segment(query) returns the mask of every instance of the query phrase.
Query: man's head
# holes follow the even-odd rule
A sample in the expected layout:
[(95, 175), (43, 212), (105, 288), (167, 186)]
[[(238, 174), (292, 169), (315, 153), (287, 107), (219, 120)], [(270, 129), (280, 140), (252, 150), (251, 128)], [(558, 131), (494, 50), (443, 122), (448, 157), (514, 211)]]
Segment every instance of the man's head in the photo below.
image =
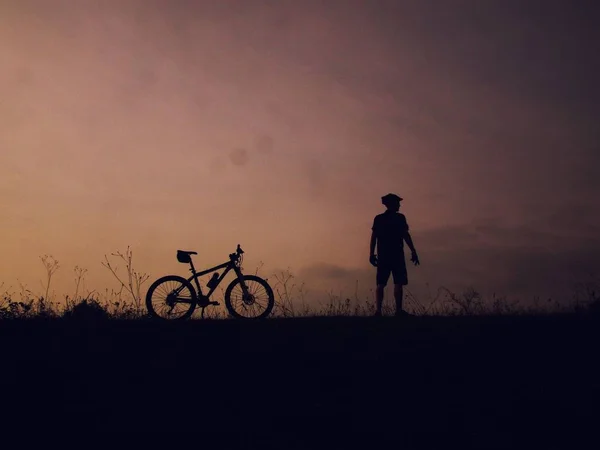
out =
[(382, 204), (386, 206), (386, 208), (390, 211), (396, 212), (398, 211), (400, 207), (400, 203), (403, 199), (395, 194), (389, 193), (381, 198), (382, 202)]

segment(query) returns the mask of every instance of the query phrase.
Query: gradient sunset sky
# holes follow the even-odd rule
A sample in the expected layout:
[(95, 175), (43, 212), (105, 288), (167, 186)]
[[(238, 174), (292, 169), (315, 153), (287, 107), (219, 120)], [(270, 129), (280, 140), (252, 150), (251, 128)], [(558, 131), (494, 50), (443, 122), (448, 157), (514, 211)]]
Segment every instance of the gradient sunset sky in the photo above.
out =
[(372, 217), (384, 210), (379, 198), (390, 191), (399, 194), (423, 265), (409, 268), (409, 290), (445, 285), (456, 290), (471, 285), (484, 291), (520, 296), (570, 294), (570, 284), (600, 272), (600, 40), (598, 8), (586, 1), (346, 1), (20, 0), (0, 0), (0, 282), (17, 289), (19, 280), (38, 293), (45, 275), (39, 256), (50, 253), (62, 264), (53, 281), (57, 297), (74, 291), (74, 265), (88, 268), (86, 287), (99, 291), (118, 285), (101, 263), (106, 254), (132, 246), (135, 266), (153, 279), (169, 273), (187, 273), (174, 257), (177, 249), (198, 250), (197, 266), (220, 264), (239, 242), (247, 252), (245, 270), (252, 273), (261, 260), (263, 276), (289, 267), (312, 293), (329, 290), (353, 293), (355, 280), (365, 292), (374, 287), (374, 269), (367, 264)]

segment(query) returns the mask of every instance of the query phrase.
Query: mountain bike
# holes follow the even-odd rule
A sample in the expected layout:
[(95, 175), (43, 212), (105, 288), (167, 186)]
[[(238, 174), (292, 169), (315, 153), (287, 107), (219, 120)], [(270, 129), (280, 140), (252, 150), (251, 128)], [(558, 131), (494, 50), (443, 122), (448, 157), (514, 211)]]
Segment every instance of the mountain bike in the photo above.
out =
[[(238, 243), (236, 252), (229, 254), (229, 261), (199, 272), (196, 271), (191, 255), (198, 255), (193, 251), (177, 250), (177, 260), (181, 263), (189, 263), (192, 276), (187, 279), (177, 275), (168, 275), (158, 279), (149, 287), (146, 297), (146, 306), (151, 316), (161, 319), (176, 320), (183, 320), (191, 317), (196, 307), (202, 308), (201, 317), (204, 318), (204, 311), (207, 306), (218, 306), (219, 302), (209, 300), (211, 295), (230, 271), (234, 270), (236, 277), (227, 287), (224, 295), (225, 305), (230, 315), (240, 319), (259, 319), (267, 317), (271, 312), (274, 306), (274, 295), (272, 289), (266, 280), (254, 275), (243, 275), (242, 270), (242, 264), (244, 252)], [(206, 285), (209, 290), (205, 295), (202, 291), (198, 277), (215, 272)], [(220, 276), (216, 270), (225, 269)], [(195, 287), (191, 284), (193, 279)]]

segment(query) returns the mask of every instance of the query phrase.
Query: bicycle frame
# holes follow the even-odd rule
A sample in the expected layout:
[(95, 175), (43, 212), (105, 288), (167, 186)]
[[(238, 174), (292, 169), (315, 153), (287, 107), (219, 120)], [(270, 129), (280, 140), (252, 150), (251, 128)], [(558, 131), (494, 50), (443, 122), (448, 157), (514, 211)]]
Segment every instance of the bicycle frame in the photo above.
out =
[[(243, 275), (239, 266), (237, 263), (239, 259), (232, 254), (229, 261), (199, 272), (196, 272), (193, 262), (190, 256), (190, 271), (192, 272), (192, 276), (187, 279), (188, 282), (194, 281), (196, 285), (198, 293), (198, 300), (200, 301), (209, 299), (211, 295), (216, 289), (228, 273), (232, 270), (236, 273), (236, 275), (240, 280), (241, 286), (243, 291), (246, 291), (246, 287), (243, 281)], [(205, 296), (203, 293), (198, 278), (221, 269), (225, 269), (219, 277), (213, 287), (208, 292)], [(185, 287), (183, 286), (177, 290), (177, 295)]]

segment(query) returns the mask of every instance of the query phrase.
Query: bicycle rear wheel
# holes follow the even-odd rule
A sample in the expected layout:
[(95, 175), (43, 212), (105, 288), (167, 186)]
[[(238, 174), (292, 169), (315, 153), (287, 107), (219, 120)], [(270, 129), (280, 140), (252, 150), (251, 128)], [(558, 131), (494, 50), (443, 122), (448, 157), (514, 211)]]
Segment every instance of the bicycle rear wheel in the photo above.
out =
[(156, 280), (150, 287), (146, 296), (146, 306), (151, 316), (161, 319), (170, 320), (183, 320), (191, 317), (197, 304), (197, 295), (192, 285), (185, 278), (174, 275), (169, 275)]
[(259, 319), (267, 317), (271, 312), (274, 306), (274, 295), (272, 289), (266, 280), (254, 275), (243, 275), (244, 283), (248, 289), (248, 295), (244, 294), (242, 287), (238, 278), (232, 281), (226, 290), (224, 297), (226, 307), (232, 317), (244, 319)]

